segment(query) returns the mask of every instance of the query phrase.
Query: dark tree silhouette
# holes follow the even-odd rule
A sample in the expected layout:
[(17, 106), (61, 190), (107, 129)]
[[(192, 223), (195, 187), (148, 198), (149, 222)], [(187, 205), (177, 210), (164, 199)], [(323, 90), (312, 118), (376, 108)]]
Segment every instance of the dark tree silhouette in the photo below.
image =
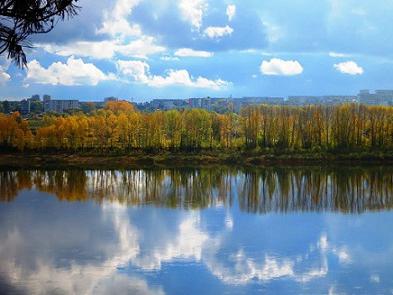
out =
[(50, 32), (58, 21), (75, 16), (79, 8), (76, 4), (77, 0), (0, 0), (0, 55), (5, 54), (11, 59), (20, 67), (25, 67), (27, 63), (26, 55), (23, 48), (31, 47), (28, 37), (33, 34), (42, 34)]

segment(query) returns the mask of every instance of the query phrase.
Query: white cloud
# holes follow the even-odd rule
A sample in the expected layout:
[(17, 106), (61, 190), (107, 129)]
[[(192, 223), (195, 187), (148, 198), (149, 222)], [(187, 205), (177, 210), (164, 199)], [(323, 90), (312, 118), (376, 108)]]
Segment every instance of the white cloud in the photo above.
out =
[(356, 62), (352, 61), (346, 61), (348, 62), (337, 63), (339, 64), (334, 64), (334, 68), (340, 72), (344, 74), (355, 75), (360, 75), (364, 73), (364, 69), (357, 64)]
[(10, 80), (11, 76), (0, 66), (0, 85), (4, 85), (5, 84)]
[(11, 78), (11, 77), (7, 72), (8, 69), (10, 64), (10, 60), (4, 57), (5, 56), (0, 56), (0, 85), (3, 85), (8, 82)]
[(261, 65), (260, 68), (261, 73), (265, 75), (289, 76), (298, 75), (302, 73), (303, 72), (303, 68), (301, 64), (297, 61), (295, 60), (285, 60), (274, 58), (269, 61), (264, 60)]
[(236, 6), (237, 5), (231, 4), (227, 6), (226, 13), (228, 17), (228, 20), (231, 21), (232, 21), (232, 20), (236, 14)]
[(147, 58), (148, 56), (166, 51), (165, 47), (158, 45), (155, 37), (149, 36), (143, 34), (139, 25), (130, 23), (129, 18), (133, 10), (142, 0), (116, 0), (113, 8), (104, 12), (104, 20), (101, 26), (96, 32), (96, 34), (106, 34), (110, 35), (109, 39), (102, 41), (78, 41), (62, 45), (52, 44), (35, 44), (48, 52), (62, 56), (74, 56), (89, 57), (97, 59), (111, 59), (116, 55), (120, 55), (128, 57)]
[(100, 34), (108, 34), (114, 36), (126, 37), (129, 36), (137, 36), (141, 34), (141, 30), (139, 25), (134, 24), (130, 24), (127, 18), (132, 12), (133, 8), (137, 6), (140, 2), (140, 0), (118, 0), (115, 5), (113, 9), (110, 13), (106, 13), (104, 19), (102, 26), (97, 32)]
[(124, 56), (131, 57), (146, 58), (151, 55), (166, 51), (165, 47), (160, 46), (155, 43), (155, 38), (148, 36), (142, 36), (142, 37), (126, 44), (118, 41), (100, 41), (96, 42), (92, 41), (79, 41), (64, 45), (48, 44), (44, 44), (38, 45), (48, 52), (62, 56), (77, 56), (90, 57), (98, 59), (108, 59), (113, 58), (115, 54), (120, 54)]
[(121, 54), (125, 56), (134, 57), (145, 58), (149, 55), (151, 55), (163, 52), (167, 49), (166, 48), (155, 44), (155, 38), (148, 36), (143, 36), (143, 37), (137, 40), (136, 40), (124, 45), (117, 45), (116, 47), (116, 51)]
[(146, 62), (138, 61), (127, 61), (119, 60), (117, 63), (119, 69), (122, 74), (132, 77), (134, 80), (139, 82), (146, 83), (149, 79), (148, 74), (147, 76), (150, 67), (149, 66)]
[(97, 85), (99, 82), (107, 80), (116, 80), (114, 74), (105, 74), (93, 64), (89, 63), (84, 63), (82, 59), (76, 59), (73, 57), (69, 57), (66, 63), (58, 62), (53, 63), (47, 68), (42, 67), (40, 63), (36, 60), (29, 62), (28, 65), (27, 76), (25, 80), (26, 83), (32, 83), (56, 85), (64, 85), (68, 86), (81, 85)]
[(229, 35), (230, 35), (235, 31), (230, 26), (226, 25), (225, 27), (216, 27), (212, 26), (208, 27), (204, 30), (204, 34), (210, 38), (212, 39), (219, 38)]
[(74, 42), (69, 44), (60, 45), (52, 44), (38, 44), (41, 48), (50, 53), (62, 56), (70, 56), (74, 55), (78, 56), (91, 57), (99, 59), (108, 59), (113, 57), (115, 50), (115, 43), (111, 41), (103, 41), (95, 42), (83, 41)]
[(198, 51), (188, 48), (180, 48), (182, 49), (178, 49), (175, 53), (176, 56), (183, 57), (202, 57), (206, 58), (214, 56), (213, 55), (213, 53), (205, 51)]
[(339, 58), (349, 57), (350, 55), (342, 53), (335, 52), (331, 51), (330, 53), (329, 51), (329, 55), (330, 57)]
[(53, 54), (64, 56), (76, 56), (89, 57), (99, 59), (108, 59), (113, 58), (117, 54), (128, 57), (147, 58), (148, 56), (166, 51), (165, 47), (161, 46), (156, 43), (156, 38), (143, 34), (139, 25), (133, 24), (129, 21), (129, 17), (134, 9), (142, 0), (117, 0), (112, 10), (106, 11), (104, 15), (104, 20), (101, 27), (95, 32), (98, 34), (109, 34), (111, 39), (102, 41), (78, 41), (62, 45), (52, 44), (36, 44), (36, 45)]
[(210, 80), (206, 78), (200, 76), (196, 78), (192, 77), (187, 70), (175, 70), (171, 69), (167, 71), (167, 76), (152, 75), (150, 72), (150, 66), (146, 62), (138, 61), (122, 61), (118, 61), (118, 66), (121, 73), (126, 76), (130, 76), (134, 81), (145, 84), (152, 87), (164, 87), (168, 86), (179, 85), (188, 87), (201, 88), (207, 88), (215, 90), (218, 90), (224, 87), (227, 87), (230, 83), (220, 79), (216, 80)]
[(166, 61), (177, 61), (181, 60), (177, 57), (165, 55), (165, 56), (160, 57), (161, 60)]
[(195, 29), (199, 30), (202, 24), (202, 22), (203, 16), (208, 6), (205, 0), (180, 0), (178, 6), (182, 15), (183, 19), (189, 22), (190, 22), (194, 29)]

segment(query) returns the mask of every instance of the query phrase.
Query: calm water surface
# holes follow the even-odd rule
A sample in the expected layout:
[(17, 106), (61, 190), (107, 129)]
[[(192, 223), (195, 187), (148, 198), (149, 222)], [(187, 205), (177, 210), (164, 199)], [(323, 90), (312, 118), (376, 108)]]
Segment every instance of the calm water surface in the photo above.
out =
[(98, 171), (0, 171), (0, 294), (258, 294), (262, 293), (283, 294), (393, 294), (393, 168), (383, 168), (343, 168), (337, 169), (309, 168), (242, 170), (231, 169)]

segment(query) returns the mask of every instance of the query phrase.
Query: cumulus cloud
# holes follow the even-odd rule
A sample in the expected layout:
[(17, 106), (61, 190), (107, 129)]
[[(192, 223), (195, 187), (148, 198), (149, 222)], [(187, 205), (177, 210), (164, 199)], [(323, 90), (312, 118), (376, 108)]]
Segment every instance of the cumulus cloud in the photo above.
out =
[(123, 61), (119, 60), (117, 64), (120, 72), (124, 75), (131, 77), (135, 81), (140, 83), (145, 84), (151, 87), (161, 87), (172, 86), (176, 85), (197, 88), (204, 88), (216, 90), (220, 90), (222, 88), (227, 87), (230, 83), (226, 81), (220, 79), (216, 80), (210, 80), (204, 77), (198, 76), (200, 77), (194, 78), (192, 77), (187, 70), (175, 70), (171, 69), (167, 71), (167, 76), (152, 75), (150, 72), (150, 66), (146, 62), (140, 61)]
[(274, 58), (269, 61), (264, 60), (261, 65), (260, 68), (261, 73), (265, 75), (288, 76), (292, 76), (301, 74), (303, 72), (303, 68), (302, 66), (298, 61), (294, 60), (284, 60), (276, 58)]
[(364, 69), (355, 62), (353, 61), (346, 61), (348, 62), (337, 63), (339, 64), (334, 64), (334, 68), (338, 71), (344, 74), (353, 75), (360, 75), (364, 73)]
[(144, 36), (144, 37), (126, 44), (116, 46), (116, 51), (121, 54), (125, 56), (144, 58), (145, 58), (149, 55), (152, 55), (158, 53), (164, 52), (166, 49), (165, 47), (155, 44), (155, 39), (152, 37)]
[(227, 6), (226, 12), (228, 19), (228, 21), (232, 21), (232, 20), (236, 14), (236, 5), (232, 4), (231, 4)]
[(104, 15), (102, 23), (98, 27), (95, 34), (101, 40), (82, 40), (69, 42), (53, 43), (45, 43), (41, 42), (35, 45), (42, 48), (48, 52), (62, 56), (74, 56), (89, 57), (99, 59), (111, 59), (116, 55), (120, 55), (128, 57), (146, 58), (150, 55), (166, 51), (165, 47), (158, 45), (155, 37), (143, 34), (139, 24), (131, 22), (129, 19), (136, 7), (140, 4), (141, 0), (117, 0), (112, 8), (104, 10)]
[(121, 73), (127, 76), (131, 77), (136, 81), (140, 82), (145, 83), (149, 80), (148, 78), (147, 71), (148, 73), (150, 67), (149, 66), (146, 62), (138, 61), (128, 61), (118, 60), (117, 64)]
[(67, 44), (62, 45), (52, 44), (38, 44), (37, 46), (41, 47), (46, 51), (50, 53), (62, 56), (70, 56), (74, 55), (78, 56), (91, 57), (100, 59), (104, 59), (104, 58), (108, 59), (113, 57), (115, 49), (114, 43), (111, 41), (80, 41)]
[(148, 36), (142, 36), (142, 37), (124, 44), (121, 42), (115, 40), (105, 41), (80, 41), (68, 44), (61, 45), (51, 44), (46, 44), (38, 45), (48, 52), (62, 56), (77, 56), (90, 57), (98, 59), (108, 59), (113, 58), (115, 54), (120, 54), (124, 56), (131, 57), (146, 58), (150, 55), (160, 53), (166, 50), (166, 48), (155, 43), (155, 38)]
[(8, 82), (11, 78), (11, 77), (7, 72), (8, 68), (10, 64), (10, 61), (3, 56), (0, 56), (0, 85), (3, 85)]
[(192, 26), (195, 29), (199, 30), (201, 27), (204, 14), (207, 9), (208, 6), (205, 0), (180, 0), (178, 6), (180, 10), (182, 16), (184, 20), (189, 21)]
[(66, 63), (58, 62), (53, 63), (47, 68), (43, 67), (36, 59), (28, 63), (27, 75), (25, 81), (27, 83), (74, 86), (77, 85), (97, 85), (99, 82), (109, 80), (115, 80), (116, 78), (114, 74), (105, 74), (93, 64), (89, 63), (84, 63), (83, 59), (76, 59), (73, 57), (69, 57)]
[(11, 77), (10, 76), (7, 72), (0, 68), (0, 85), (4, 85), (7, 81), (9, 81)]
[(139, 25), (130, 23), (127, 18), (131, 14), (133, 10), (140, 2), (140, 0), (118, 0), (111, 12), (105, 14), (103, 23), (101, 28), (97, 32), (100, 34), (108, 34), (114, 36), (119, 36), (123, 37), (132, 36), (137, 36), (141, 34), (141, 30)]
[(175, 53), (176, 56), (183, 57), (202, 57), (206, 58), (214, 56), (213, 55), (213, 53), (206, 51), (199, 51), (188, 48), (180, 48), (182, 49), (178, 49)]
[(207, 27), (204, 31), (204, 35), (212, 39), (221, 38), (225, 36), (230, 35), (234, 32), (234, 29), (227, 25), (224, 27), (219, 27), (211, 26)]
[[(236, 15), (229, 24), (227, 20), (226, 10), (227, 6), (213, 1), (209, 1), (209, 10), (196, 10), (199, 11), (205, 11), (202, 15), (200, 22), (193, 22), (199, 26), (192, 26), (190, 17), (185, 17), (186, 14), (192, 14), (187, 10), (182, 13), (180, 9), (173, 9), (173, 5), (170, 5), (170, 1), (160, 1), (146, 0), (139, 4), (133, 12), (132, 19), (141, 26), (142, 31), (146, 34), (156, 36), (160, 43), (166, 47), (175, 50), (179, 48), (191, 48), (204, 51), (213, 52), (233, 51), (253, 48), (258, 49), (264, 48), (268, 45), (266, 37), (266, 30), (261, 23), (261, 15), (253, 8), (246, 4), (236, 4)], [(176, 2), (177, 8), (179, 8), (181, 0)], [(213, 26), (205, 33), (205, 29), (210, 26)], [(218, 37), (224, 34), (227, 38), (220, 38)], [(211, 38), (206, 34), (208, 32), (213, 37), (217, 38)], [(217, 30), (215, 27), (222, 28)]]

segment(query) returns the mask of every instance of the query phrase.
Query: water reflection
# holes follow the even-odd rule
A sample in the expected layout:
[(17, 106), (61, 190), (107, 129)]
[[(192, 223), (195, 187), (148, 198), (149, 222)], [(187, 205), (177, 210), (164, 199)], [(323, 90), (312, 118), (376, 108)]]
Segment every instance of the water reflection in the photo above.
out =
[(61, 201), (83, 201), (94, 200), (99, 203), (106, 201), (113, 201), (129, 205), (139, 205), (148, 204), (171, 208), (205, 208), (217, 205), (231, 206), (236, 199), (242, 211), (260, 213), (275, 212), (310, 211), (336, 211), (352, 213), (359, 213), (372, 210), (391, 209), (393, 205), (393, 168), (352, 168), (330, 169), (315, 168), (247, 170), (241, 171), (227, 168), (194, 170), (196, 169), (104, 171), (67, 170), (63, 171), (0, 171), (0, 201), (12, 201), (21, 190), (34, 188), (39, 191), (54, 194)]
[[(387, 210), (391, 208), (393, 170), (389, 168), (345, 169), (300, 168), (296, 169), (268, 169), (239, 171), (234, 169), (106, 171), (3, 171), (0, 175), (0, 255), (0, 293), (35, 294), (258, 294), (262, 292), (276, 294), (387, 294), (393, 290), (391, 271), (393, 264), (393, 236), (391, 232), (393, 214)], [(374, 212), (362, 214), (336, 214), (336, 211), (361, 213), (369, 210)], [(206, 208), (203, 210), (167, 210), (177, 208)], [(267, 214), (245, 214), (246, 211)]]
[[(160, 295), (165, 294), (160, 286), (150, 286), (143, 277), (135, 275), (125, 275), (119, 272), (119, 268), (125, 266), (136, 257), (140, 251), (137, 229), (129, 222), (126, 208), (104, 205), (98, 212), (93, 208), (84, 209), (76, 207), (64, 207), (54, 203), (42, 201), (36, 205), (31, 203), (29, 207), (18, 207), (14, 213), (12, 208), (2, 212), (0, 235), (0, 294), (149, 294)], [(12, 221), (12, 226), (7, 226), (6, 218)], [(34, 199), (41, 196), (30, 195), (29, 198)], [(42, 207), (43, 211), (39, 212), (38, 207)]]

